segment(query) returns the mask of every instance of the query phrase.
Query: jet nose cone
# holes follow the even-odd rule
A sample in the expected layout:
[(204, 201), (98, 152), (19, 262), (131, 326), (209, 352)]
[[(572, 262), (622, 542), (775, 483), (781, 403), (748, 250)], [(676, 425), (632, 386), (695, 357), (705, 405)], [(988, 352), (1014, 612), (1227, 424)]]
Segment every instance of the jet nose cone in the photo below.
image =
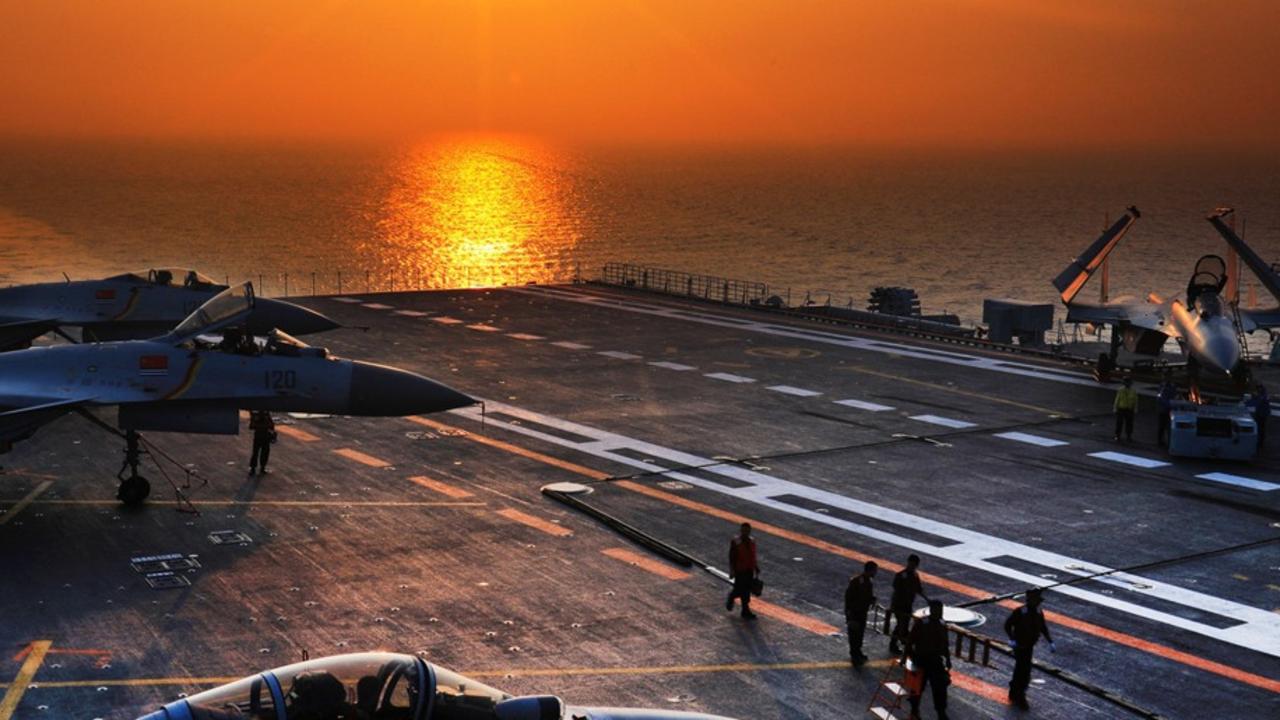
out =
[(318, 312), (292, 303), (277, 300), (258, 298), (255, 302), (255, 307), (249, 321), (251, 333), (258, 335), (265, 334), (271, 330), (277, 328), (291, 335), (297, 336), (327, 331), (341, 327), (338, 323)]
[(1240, 348), (1234, 333), (1220, 332), (1207, 336), (1202, 354), (1206, 363), (1218, 370), (1228, 374), (1234, 371), (1240, 359)]
[(348, 414), (370, 416), (401, 416), (432, 413), (477, 404), (477, 400), (447, 386), (415, 373), (395, 368), (369, 363), (353, 361), (351, 391)]

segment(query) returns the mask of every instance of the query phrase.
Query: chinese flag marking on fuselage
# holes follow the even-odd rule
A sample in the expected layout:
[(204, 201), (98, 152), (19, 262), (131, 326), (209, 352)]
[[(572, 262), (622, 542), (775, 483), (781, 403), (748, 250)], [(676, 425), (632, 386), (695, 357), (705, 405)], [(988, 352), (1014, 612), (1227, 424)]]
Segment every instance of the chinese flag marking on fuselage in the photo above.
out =
[(139, 372), (143, 375), (167, 375), (168, 371), (168, 355), (142, 355), (139, 360)]

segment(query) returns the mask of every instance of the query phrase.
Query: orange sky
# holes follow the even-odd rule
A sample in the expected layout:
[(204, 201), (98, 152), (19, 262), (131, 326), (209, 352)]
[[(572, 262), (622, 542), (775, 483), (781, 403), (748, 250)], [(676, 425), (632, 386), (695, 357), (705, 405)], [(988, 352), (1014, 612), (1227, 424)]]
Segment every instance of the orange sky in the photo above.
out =
[(602, 142), (792, 142), (979, 147), (1064, 147), (1122, 144), (1280, 147), (1280, 3), (1273, 0), (619, 0), (153, 0), (0, 0), (0, 134), (100, 136), (405, 137), (471, 130), (531, 133), (559, 140)]

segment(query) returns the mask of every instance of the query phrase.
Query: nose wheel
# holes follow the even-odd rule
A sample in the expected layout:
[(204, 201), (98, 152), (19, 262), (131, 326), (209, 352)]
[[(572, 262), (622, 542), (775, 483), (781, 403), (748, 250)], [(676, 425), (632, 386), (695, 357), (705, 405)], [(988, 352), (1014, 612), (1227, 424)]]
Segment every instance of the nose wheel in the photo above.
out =
[[(140, 443), (140, 437), (136, 431), (130, 430), (125, 434), (126, 444), (123, 463), (120, 470), (117, 474), (117, 478), (120, 482), (117, 492), (117, 497), (125, 506), (137, 506), (142, 504), (149, 495), (151, 488), (149, 481), (138, 473), (138, 468), (143, 452)], [(125, 476), (126, 470), (129, 474)]]

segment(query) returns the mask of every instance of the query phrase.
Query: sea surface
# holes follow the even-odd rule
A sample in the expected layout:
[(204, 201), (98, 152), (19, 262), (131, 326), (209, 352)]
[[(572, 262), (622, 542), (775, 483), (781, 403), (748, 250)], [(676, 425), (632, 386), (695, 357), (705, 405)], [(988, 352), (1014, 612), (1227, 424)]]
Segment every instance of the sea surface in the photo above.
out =
[(980, 321), (982, 298), (1006, 297), (1053, 302), (1050, 279), (1132, 203), (1144, 216), (1112, 258), (1112, 295), (1181, 294), (1197, 257), (1226, 249), (1203, 217), (1217, 205), (1233, 205), (1246, 238), (1269, 262), (1280, 262), (1280, 156), (1231, 154), (907, 152), (858, 149), (574, 148), (522, 138), (451, 136), (400, 146), (202, 142), (0, 141), (0, 284), (82, 278), (158, 266), (192, 267), (220, 280), (251, 280), (266, 294), (378, 290), (414, 287), (471, 287), (598, 277), (605, 262), (623, 262), (765, 282), (778, 294), (861, 308), (874, 285), (904, 285), (917, 289), (927, 312), (951, 311), (968, 321)]

